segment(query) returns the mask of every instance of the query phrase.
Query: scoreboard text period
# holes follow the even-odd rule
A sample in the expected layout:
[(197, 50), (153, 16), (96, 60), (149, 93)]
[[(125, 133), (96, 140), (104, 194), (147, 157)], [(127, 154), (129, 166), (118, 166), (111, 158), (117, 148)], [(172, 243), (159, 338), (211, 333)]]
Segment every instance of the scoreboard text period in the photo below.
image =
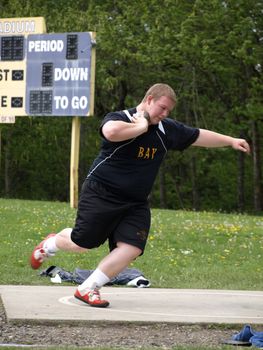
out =
[(90, 33), (84, 33), (45, 34), (41, 35), (29, 35), (27, 41), (27, 73), (26, 96), (26, 111), (28, 115), (85, 116), (89, 114), (90, 104), (91, 59), (92, 41)]

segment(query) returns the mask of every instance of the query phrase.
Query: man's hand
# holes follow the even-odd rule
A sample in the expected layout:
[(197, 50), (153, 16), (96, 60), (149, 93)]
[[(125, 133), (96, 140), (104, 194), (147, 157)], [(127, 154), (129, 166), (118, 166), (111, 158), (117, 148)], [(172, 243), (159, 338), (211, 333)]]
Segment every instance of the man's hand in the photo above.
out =
[(237, 150), (250, 154), (250, 147), (246, 140), (243, 139), (233, 138), (232, 144), (232, 148), (236, 150)]
[(144, 125), (146, 127), (146, 131), (147, 131), (149, 124), (149, 123), (148, 119), (144, 117), (144, 113), (146, 112), (143, 111), (139, 111), (141, 112), (138, 112), (134, 114), (133, 114), (132, 118), (132, 122), (136, 124)]

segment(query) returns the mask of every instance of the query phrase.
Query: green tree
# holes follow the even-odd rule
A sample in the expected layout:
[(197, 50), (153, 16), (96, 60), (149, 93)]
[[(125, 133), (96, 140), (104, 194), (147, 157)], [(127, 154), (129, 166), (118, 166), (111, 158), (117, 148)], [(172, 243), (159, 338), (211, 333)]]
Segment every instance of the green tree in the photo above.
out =
[[(252, 92), (254, 84), (258, 85), (262, 78), (261, 72), (259, 72), (259, 64), (262, 60), (262, 49), (258, 38), (261, 37), (259, 15), (262, 10), (262, 4), (258, 2), (246, 1), (227, 2), (213, 1), (208, 2), (200, 0), (195, 2), (191, 15), (184, 21), (180, 35), (180, 50), (182, 62), (186, 62), (183, 71), (188, 78), (183, 90), (182, 107), (187, 106), (188, 111), (198, 123), (199, 126), (212, 128), (222, 132), (232, 133), (237, 136), (250, 138), (251, 121), (254, 117), (251, 113), (247, 113), (247, 108), (253, 98), (257, 100), (257, 107), (263, 105), (259, 101), (260, 90)], [(239, 179), (238, 184), (239, 199), (246, 198), (244, 184), (251, 189), (250, 185), (244, 178), (245, 160), (243, 156), (237, 155), (235, 179)], [(229, 182), (228, 170), (224, 170), (224, 178)], [(244, 203), (239, 203), (238, 207), (244, 210)], [(230, 187), (234, 188), (234, 181)], [(258, 168), (263, 165), (258, 163)]]

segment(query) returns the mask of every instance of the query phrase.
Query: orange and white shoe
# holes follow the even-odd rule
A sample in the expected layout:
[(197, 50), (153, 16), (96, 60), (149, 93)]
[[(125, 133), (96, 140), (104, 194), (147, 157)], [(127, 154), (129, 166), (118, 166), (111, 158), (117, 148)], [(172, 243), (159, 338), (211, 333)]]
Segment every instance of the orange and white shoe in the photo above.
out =
[(74, 297), (93, 307), (99, 307), (104, 308), (108, 306), (109, 306), (109, 302), (106, 300), (102, 300), (98, 289), (91, 290), (86, 293), (87, 294), (81, 295), (77, 288)]
[(52, 254), (48, 253), (46, 249), (44, 248), (44, 244), (48, 238), (52, 237), (56, 235), (55, 233), (51, 233), (42, 241), (35, 247), (31, 255), (30, 260), (30, 264), (33, 269), (38, 269), (42, 264), (45, 260), (52, 256), (54, 256), (54, 254)]

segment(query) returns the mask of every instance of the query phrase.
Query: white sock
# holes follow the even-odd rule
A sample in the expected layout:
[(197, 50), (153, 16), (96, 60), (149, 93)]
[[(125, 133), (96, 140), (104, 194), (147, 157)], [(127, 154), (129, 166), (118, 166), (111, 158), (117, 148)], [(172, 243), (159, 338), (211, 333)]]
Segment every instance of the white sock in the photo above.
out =
[(51, 254), (55, 254), (59, 249), (56, 245), (56, 236), (51, 236), (53, 237), (48, 238), (45, 243), (44, 242), (43, 248), (47, 250), (47, 253)]
[(78, 286), (78, 290), (82, 296), (83, 295), (86, 294), (89, 290), (93, 290), (93, 289), (102, 287), (104, 285), (111, 280), (110, 279), (110, 278), (104, 274), (101, 270), (97, 268), (82, 284)]

